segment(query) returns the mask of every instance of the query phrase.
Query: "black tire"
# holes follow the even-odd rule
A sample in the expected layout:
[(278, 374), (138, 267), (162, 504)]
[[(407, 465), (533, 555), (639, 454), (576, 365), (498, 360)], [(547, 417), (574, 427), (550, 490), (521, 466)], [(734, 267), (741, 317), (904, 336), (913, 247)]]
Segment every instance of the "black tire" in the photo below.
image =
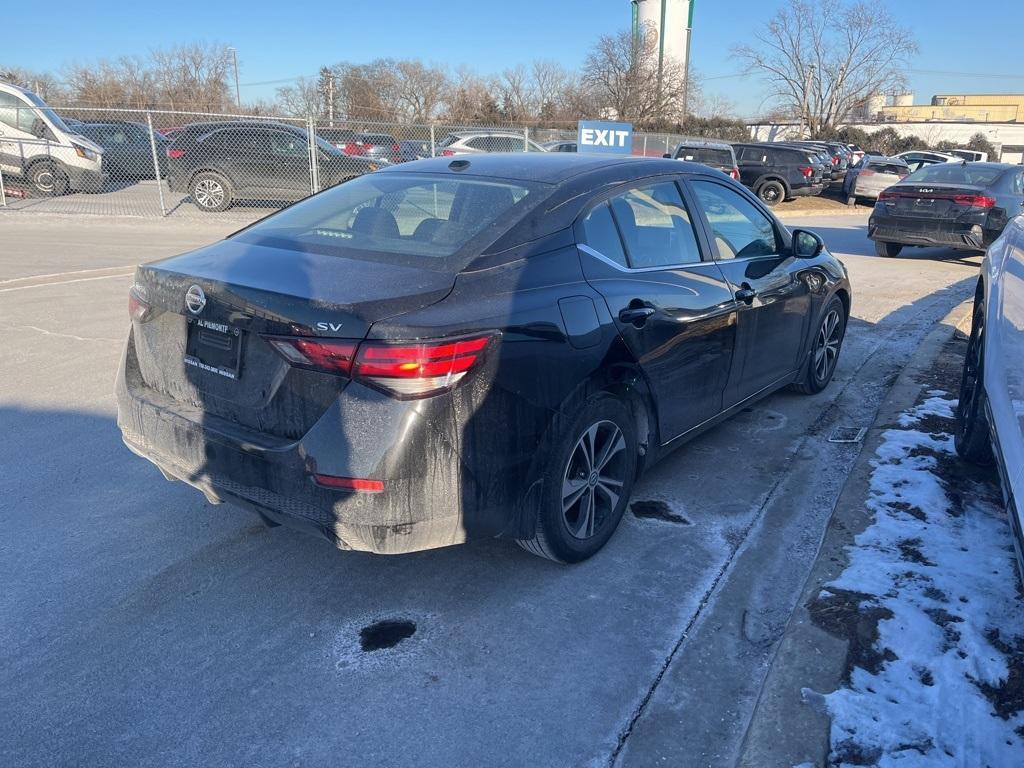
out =
[(878, 256), (893, 258), (899, 256), (899, 255), (903, 248), (902, 244), (887, 242), (875, 241), (875, 249)]
[(57, 164), (49, 160), (43, 160), (33, 164), (30, 168), (28, 174), (28, 179), (34, 191), (42, 196), (60, 196), (68, 193), (69, 181), (67, 176)]
[(792, 388), (801, 393), (810, 395), (819, 393), (827, 387), (834, 375), (844, 339), (847, 319), (844, 303), (837, 295), (827, 303), (811, 342), (811, 347), (806, 368), (801, 379), (793, 384)]
[[(590, 558), (605, 545), (616, 529), (629, 502), (637, 470), (638, 447), (634, 420), (627, 406), (615, 396), (603, 392), (590, 397), (573, 415), (557, 416), (545, 449), (540, 503), (533, 537), (517, 542), (531, 554), (563, 563), (575, 563)], [(588, 448), (599, 462), (606, 448), (612, 451), (603, 464), (580, 462), (588, 454)], [(622, 484), (617, 495), (611, 490), (613, 478)], [(576, 493), (576, 502), (562, 503)]]
[(994, 462), (985, 407), (984, 376), (984, 334), (985, 312), (984, 302), (979, 299), (975, 304), (971, 333), (966, 351), (957, 407), (954, 440), (956, 450), (961, 457), (975, 464), (988, 465)]
[(786, 196), (785, 187), (779, 181), (766, 181), (757, 189), (757, 194), (760, 200), (768, 206), (772, 207), (784, 201)]
[(190, 195), (197, 208), (206, 212), (220, 212), (229, 208), (233, 201), (233, 189), (229, 180), (217, 172), (201, 172), (193, 177), (189, 187)]

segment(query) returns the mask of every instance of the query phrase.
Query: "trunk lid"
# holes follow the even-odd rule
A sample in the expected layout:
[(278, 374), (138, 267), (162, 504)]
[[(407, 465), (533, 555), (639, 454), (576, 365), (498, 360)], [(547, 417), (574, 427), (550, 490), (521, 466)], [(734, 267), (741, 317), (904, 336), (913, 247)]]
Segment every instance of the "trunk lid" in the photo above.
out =
[(974, 198), (989, 196), (984, 187), (965, 184), (923, 183), (919, 184), (898, 184), (886, 189), (884, 202), (892, 215), (910, 218), (954, 218), (970, 210), (973, 206), (962, 201)]
[(142, 297), (153, 309), (150, 320), (134, 323), (134, 360), (143, 388), (202, 413), (272, 437), (297, 439), (304, 435), (349, 382), (344, 377), (291, 367), (266, 341), (265, 336), (310, 336), (362, 340), (374, 322), (427, 306), (447, 296), (454, 284), (455, 274), (442, 271), (226, 240), (194, 252), (138, 268), (135, 282)]

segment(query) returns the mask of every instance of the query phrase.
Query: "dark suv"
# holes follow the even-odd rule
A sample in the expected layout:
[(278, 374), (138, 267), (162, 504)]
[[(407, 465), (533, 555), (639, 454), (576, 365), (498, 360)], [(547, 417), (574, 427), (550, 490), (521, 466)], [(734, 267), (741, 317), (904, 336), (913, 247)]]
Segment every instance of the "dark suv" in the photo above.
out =
[[(200, 210), (214, 212), (226, 210), (235, 200), (294, 201), (309, 195), (313, 190), (310, 153), (306, 131), (288, 124), (263, 121), (231, 121), (193, 124), (184, 128), (166, 150), (169, 188), (175, 192), (188, 192)], [(378, 168), (379, 164), (365, 158), (348, 156), (320, 137), (315, 137), (319, 188), (324, 189)]]
[(792, 147), (769, 144), (750, 143), (746, 144), (734, 144), (740, 175), (740, 181), (749, 188), (766, 204), (771, 206), (793, 197), (821, 194), (825, 186), (821, 167), (810, 158), (807, 151)]

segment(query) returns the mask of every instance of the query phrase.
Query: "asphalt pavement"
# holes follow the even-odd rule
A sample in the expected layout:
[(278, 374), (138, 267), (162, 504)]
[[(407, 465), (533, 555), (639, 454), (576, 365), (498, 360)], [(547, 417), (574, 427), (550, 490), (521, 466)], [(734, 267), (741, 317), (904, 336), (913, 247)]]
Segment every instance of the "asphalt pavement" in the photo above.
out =
[[(206, 503), (198, 493), (161, 475), (121, 446), (111, 389), (127, 326), (126, 305), (132, 265), (200, 245), (238, 228), (232, 221), (121, 221), (12, 212), (0, 213), (0, 330), (4, 334), (0, 405), (0, 518), (6, 527), (0, 541), (0, 766), (391, 766), (733, 765), (760, 687), (860, 445), (828, 442), (837, 427), (869, 427), (900, 370), (938, 320), (972, 293), (980, 258), (950, 251), (909, 249), (901, 259), (876, 258), (864, 232), (867, 214), (794, 220), (819, 233), (850, 270), (854, 291), (852, 316), (836, 379), (824, 393), (812, 397), (780, 392), (681, 449), (652, 470), (635, 489), (636, 506), (602, 554), (576, 567), (556, 567), (499, 540), (390, 558), (345, 552), (286, 528), (265, 529), (250, 512)], [(409, 634), (391, 648), (363, 650), (360, 632), (382, 621), (383, 644)]]

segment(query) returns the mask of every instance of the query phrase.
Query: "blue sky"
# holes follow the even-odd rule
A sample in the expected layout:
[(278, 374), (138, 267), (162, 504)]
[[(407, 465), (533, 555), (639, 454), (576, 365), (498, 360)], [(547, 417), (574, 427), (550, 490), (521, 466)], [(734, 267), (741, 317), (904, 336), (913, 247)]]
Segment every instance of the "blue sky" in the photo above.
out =
[[(15, 2), (4, 12), (10, 31), (46, 29), (45, 34), (8, 34), (0, 54), (0, 64), (57, 72), (64, 64), (145, 52), (150, 48), (203, 39), (235, 46), (239, 52), (243, 98), (273, 95), (274, 85), (245, 85), (317, 73), (318, 66), (345, 60), (359, 62), (378, 57), (412, 57), (447, 66), (465, 65), (482, 72), (495, 72), (535, 58), (555, 59), (571, 69), (580, 67), (587, 50), (598, 36), (629, 27), (629, 0), (504, 0), (446, 0), (430, 3), (407, 0), (311, 2), (307, 0), (203, 3), (176, 0), (171, 3), (73, 3), (54, 0), (41, 3)], [(1019, 36), (1024, 14), (1019, 3), (1001, 0), (970, 6), (959, 0), (893, 0), (889, 7), (902, 22), (915, 30), (921, 53), (913, 63), (910, 85), (920, 103), (938, 92), (1024, 92), (1024, 69), (1020, 62)], [(752, 78), (726, 77), (739, 69), (729, 50), (749, 37), (781, 4), (782, 0), (697, 0), (693, 35), (692, 66), (707, 79), (706, 91), (725, 95), (744, 116), (757, 113), (763, 102), (762, 85)]]

